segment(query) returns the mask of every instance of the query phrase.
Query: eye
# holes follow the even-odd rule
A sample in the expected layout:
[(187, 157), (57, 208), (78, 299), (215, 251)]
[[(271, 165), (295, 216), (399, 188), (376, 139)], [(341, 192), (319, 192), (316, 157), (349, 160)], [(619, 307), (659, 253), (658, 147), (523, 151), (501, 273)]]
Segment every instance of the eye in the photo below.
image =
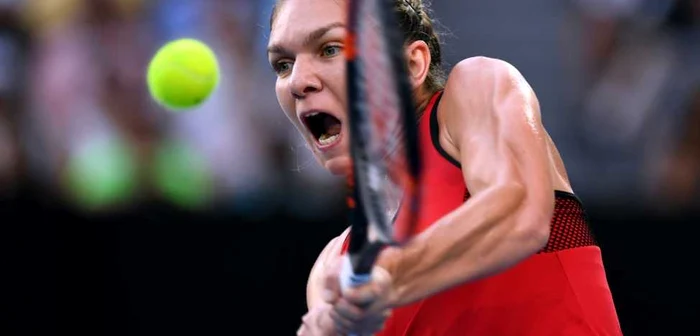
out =
[(285, 60), (281, 60), (279, 61), (275, 61), (272, 66), (274, 71), (279, 75), (281, 75), (291, 70), (293, 64), (291, 61)]
[(325, 57), (332, 57), (336, 56), (340, 54), (342, 50), (342, 47), (338, 45), (327, 45), (329, 46), (325, 46), (322, 50), (322, 56)]

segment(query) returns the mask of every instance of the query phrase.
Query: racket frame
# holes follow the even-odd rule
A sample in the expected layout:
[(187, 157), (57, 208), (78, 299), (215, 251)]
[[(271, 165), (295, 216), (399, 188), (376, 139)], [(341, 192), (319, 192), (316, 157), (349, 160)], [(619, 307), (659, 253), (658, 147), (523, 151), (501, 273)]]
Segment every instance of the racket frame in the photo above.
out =
[[(352, 158), (352, 172), (347, 179), (348, 191), (347, 201), (351, 226), (346, 264), (343, 268), (345, 274), (341, 281), (344, 286), (357, 286), (369, 281), (371, 271), (378, 255), (385, 246), (398, 245), (406, 241), (417, 224), (419, 210), (421, 161), (419, 153), (416, 111), (404, 53), (405, 44), (403, 34), (399, 29), (398, 19), (393, 9), (393, 0), (348, 0), (348, 32), (345, 52), (347, 62), (348, 118), (350, 134), (350, 151)], [(408, 221), (405, 226), (405, 230), (392, 240), (368, 241), (369, 231), (371, 225), (367, 213), (382, 205), (381, 195), (371, 193), (368, 186), (372, 171), (371, 160), (368, 154), (368, 137), (363, 136), (363, 123), (370, 122), (363, 76), (364, 69), (359, 52), (361, 7), (372, 1), (376, 2), (380, 21), (382, 38), (388, 53), (390, 70), (396, 81), (395, 86), (404, 132), (404, 149), (406, 153), (407, 174), (409, 178), (404, 195), (396, 217), (402, 210), (409, 213), (401, 218)], [(372, 197), (372, 204), (364, 204), (363, 200)]]

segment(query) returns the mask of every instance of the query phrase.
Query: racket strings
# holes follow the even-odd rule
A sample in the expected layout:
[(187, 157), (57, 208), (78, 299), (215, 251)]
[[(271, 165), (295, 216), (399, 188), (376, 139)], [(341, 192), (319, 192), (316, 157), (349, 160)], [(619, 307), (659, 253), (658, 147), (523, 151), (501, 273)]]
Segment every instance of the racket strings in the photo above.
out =
[[(397, 93), (397, 84), (386, 43), (382, 26), (378, 17), (379, 11), (376, 1), (370, 1), (363, 8), (361, 25), (359, 54), (362, 55), (362, 61), (367, 89), (366, 97), (370, 114), (371, 122), (367, 124), (370, 129), (366, 130), (367, 136), (372, 138), (373, 151), (377, 159), (384, 161), (388, 170), (402, 170), (396, 167), (402, 167), (406, 165), (404, 142), (404, 131), (401, 121), (401, 114), (399, 97)], [(396, 177), (389, 174), (392, 180)]]
[(358, 112), (355, 116), (356, 137), (360, 137), (362, 155), (358, 157), (359, 185), (363, 205), (369, 222), (366, 233), (370, 241), (383, 241), (388, 243), (402, 241), (411, 231), (410, 227), (413, 221), (403, 219), (413, 217), (413, 210), (412, 202), (415, 189), (412, 185), (415, 179), (409, 165), (410, 161), (408, 139), (409, 133), (406, 129), (406, 105), (411, 105), (406, 94), (407, 78), (400, 77), (396, 62), (400, 61), (397, 53), (402, 53), (403, 40), (397, 37), (401, 34), (391, 32), (393, 24), (385, 15), (393, 12), (390, 6), (377, 0), (363, 0), (356, 3), (357, 12), (352, 16), (355, 23), (351, 42), (354, 43), (350, 57), (356, 67), (353, 71), (353, 79), (357, 85), (357, 101), (353, 101)]

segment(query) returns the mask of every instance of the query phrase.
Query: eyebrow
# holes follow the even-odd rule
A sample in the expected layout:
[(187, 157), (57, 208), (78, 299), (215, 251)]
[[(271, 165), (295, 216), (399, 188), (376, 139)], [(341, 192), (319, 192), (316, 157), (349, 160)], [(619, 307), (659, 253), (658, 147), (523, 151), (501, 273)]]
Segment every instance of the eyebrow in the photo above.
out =
[[(304, 37), (302, 44), (303, 46), (307, 46), (320, 39), (326, 34), (333, 29), (340, 27), (345, 27), (345, 24), (339, 22), (335, 22), (316, 29), (312, 31)], [(268, 55), (269, 53), (286, 54), (293, 54), (289, 50), (277, 44), (269, 45), (267, 49)]]

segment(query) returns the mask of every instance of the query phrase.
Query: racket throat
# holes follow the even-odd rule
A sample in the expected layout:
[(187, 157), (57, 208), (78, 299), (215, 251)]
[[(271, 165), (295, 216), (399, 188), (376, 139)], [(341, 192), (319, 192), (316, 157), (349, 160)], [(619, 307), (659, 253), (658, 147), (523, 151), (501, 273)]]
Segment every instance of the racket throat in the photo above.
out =
[(352, 265), (353, 272), (356, 274), (370, 274), (380, 251), (384, 248), (385, 244), (377, 242), (372, 243), (367, 243), (360, 249), (359, 253), (353, 253), (348, 255), (349, 258)]

